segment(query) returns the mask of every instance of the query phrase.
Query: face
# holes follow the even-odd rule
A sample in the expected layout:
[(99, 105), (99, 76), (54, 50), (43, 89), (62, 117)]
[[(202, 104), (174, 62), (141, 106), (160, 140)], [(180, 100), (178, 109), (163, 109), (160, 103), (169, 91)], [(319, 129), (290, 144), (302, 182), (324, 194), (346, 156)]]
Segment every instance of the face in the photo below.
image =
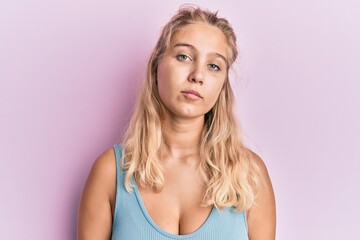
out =
[(217, 100), (227, 75), (227, 42), (225, 36), (219, 28), (203, 23), (193, 23), (183, 27), (172, 36), (171, 43), (159, 62), (157, 70), (157, 83), (160, 98), (166, 109), (167, 113), (177, 117), (186, 118), (191, 118), (202, 117), (213, 107)]

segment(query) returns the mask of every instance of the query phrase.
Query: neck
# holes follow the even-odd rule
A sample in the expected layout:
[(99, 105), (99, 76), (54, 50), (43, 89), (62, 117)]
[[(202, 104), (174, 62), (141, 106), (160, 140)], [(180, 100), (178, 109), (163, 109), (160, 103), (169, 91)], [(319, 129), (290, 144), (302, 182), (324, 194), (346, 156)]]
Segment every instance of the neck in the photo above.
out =
[(184, 119), (174, 118), (168, 115), (167, 115), (162, 123), (162, 132), (164, 141), (161, 149), (162, 153), (162, 158), (173, 158), (180, 159), (196, 155), (197, 157), (199, 153), (199, 146), (202, 132), (204, 125), (204, 116), (200, 117), (191, 119)]

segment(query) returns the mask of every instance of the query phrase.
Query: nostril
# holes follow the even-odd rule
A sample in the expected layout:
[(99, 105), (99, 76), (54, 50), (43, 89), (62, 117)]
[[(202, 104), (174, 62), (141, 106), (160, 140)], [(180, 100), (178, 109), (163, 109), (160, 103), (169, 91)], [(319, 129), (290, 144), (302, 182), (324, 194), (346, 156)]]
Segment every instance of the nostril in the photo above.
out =
[(196, 78), (192, 77), (191, 78), (190, 76), (189, 81), (192, 82), (196, 83), (197, 82)]

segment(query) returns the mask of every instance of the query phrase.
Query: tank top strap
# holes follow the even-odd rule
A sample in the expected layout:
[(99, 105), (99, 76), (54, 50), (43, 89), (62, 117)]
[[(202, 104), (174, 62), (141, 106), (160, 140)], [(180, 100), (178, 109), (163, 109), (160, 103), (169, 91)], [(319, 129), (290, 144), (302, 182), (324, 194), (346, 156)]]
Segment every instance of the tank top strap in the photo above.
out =
[(120, 161), (122, 154), (122, 149), (120, 144), (114, 144), (113, 147), (115, 154), (116, 162), (117, 164), (121, 162)]
[(116, 176), (116, 186), (115, 203), (115, 207), (113, 215), (113, 229), (114, 227), (114, 226), (117, 222), (118, 217), (117, 217), (119, 210), (119, 202), (123, 191), (124, 192), (125, 191), (124, 184), (124, 173), (121, 166), (122, 148), (121, 144), (115, 144), (114, 143), (113, 148), (115, 154)]
[(116, 167), (116, 171), (117, 187), (123, 186), (124, 182), (124, 176), (125, 174), (121, 166), (121, 160), (123, 152), (121, 144), (114, 144), (113, 147), (115, 155), (116, 163), (115, 161)]

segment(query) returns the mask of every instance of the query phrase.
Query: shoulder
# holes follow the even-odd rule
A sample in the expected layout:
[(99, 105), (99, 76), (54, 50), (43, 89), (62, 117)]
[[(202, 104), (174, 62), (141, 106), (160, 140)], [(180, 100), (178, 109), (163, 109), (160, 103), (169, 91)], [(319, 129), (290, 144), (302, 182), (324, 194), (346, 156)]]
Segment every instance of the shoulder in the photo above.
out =
[(114, 151), (113, 147), (110, 147), (99, 155), (94, 162), (92, 167), (91, 172), (97, 175), (100, 175), (99, 174), (105, 178), (109, 178), (115, 174), (116, 174), (116, 163)]
[(97, 197), (100, 196), (107, 199), (111, 202), (114, 196), (115, 191), (116, 187), (116, 162), (113, 147), (110, 147), (100, 154), (96, 159), (93, 164), (85, 186), (85, 191), (88, 190), (91, 192), (93, 197)]
[(260, 180), (259, 189), (255, 198), (255, 202), (252, 207), (248, 211), (247, 218), (249, 230), (249, 239), (253, 240), (262, 239), (262, 240), (267, 239), (275, 239), (276, 217), (275, 201), (275, 197), (271, 181), (266, 165), (259, 155), (249, 149), (249, 151), (252, 161), (258, 166), (259, 170)]
[(90, 239), (91, 236), (104, 236), (104, 239), (110, 236), (112, 220), (116, 190), (116, 163), (113, 148), (109, 148), (99, 155), (94, 162), (84, 188), (80, 202), (78, 216), (78, 239)]
[(113, 147), (110, 147), (103, 152), (98, 156), (94, 162), (90, 173), (87, 181), (94, 189), (108, 199), (112, 206), (113, 206), (115, 196), (116, 184), (116, 164), (115, 155)]
[(265, 163), (261, 157), (256, 153), (250, 149), (247, 148), (246, 150), (248, 151), (250, 158), (251, 161), (259, 168), (259, 172), (260, 176), (262, 179), (264, 184), (269, 185), (267, 184), (271, 184), (271, 183), (269, 175), (266, 164)]

